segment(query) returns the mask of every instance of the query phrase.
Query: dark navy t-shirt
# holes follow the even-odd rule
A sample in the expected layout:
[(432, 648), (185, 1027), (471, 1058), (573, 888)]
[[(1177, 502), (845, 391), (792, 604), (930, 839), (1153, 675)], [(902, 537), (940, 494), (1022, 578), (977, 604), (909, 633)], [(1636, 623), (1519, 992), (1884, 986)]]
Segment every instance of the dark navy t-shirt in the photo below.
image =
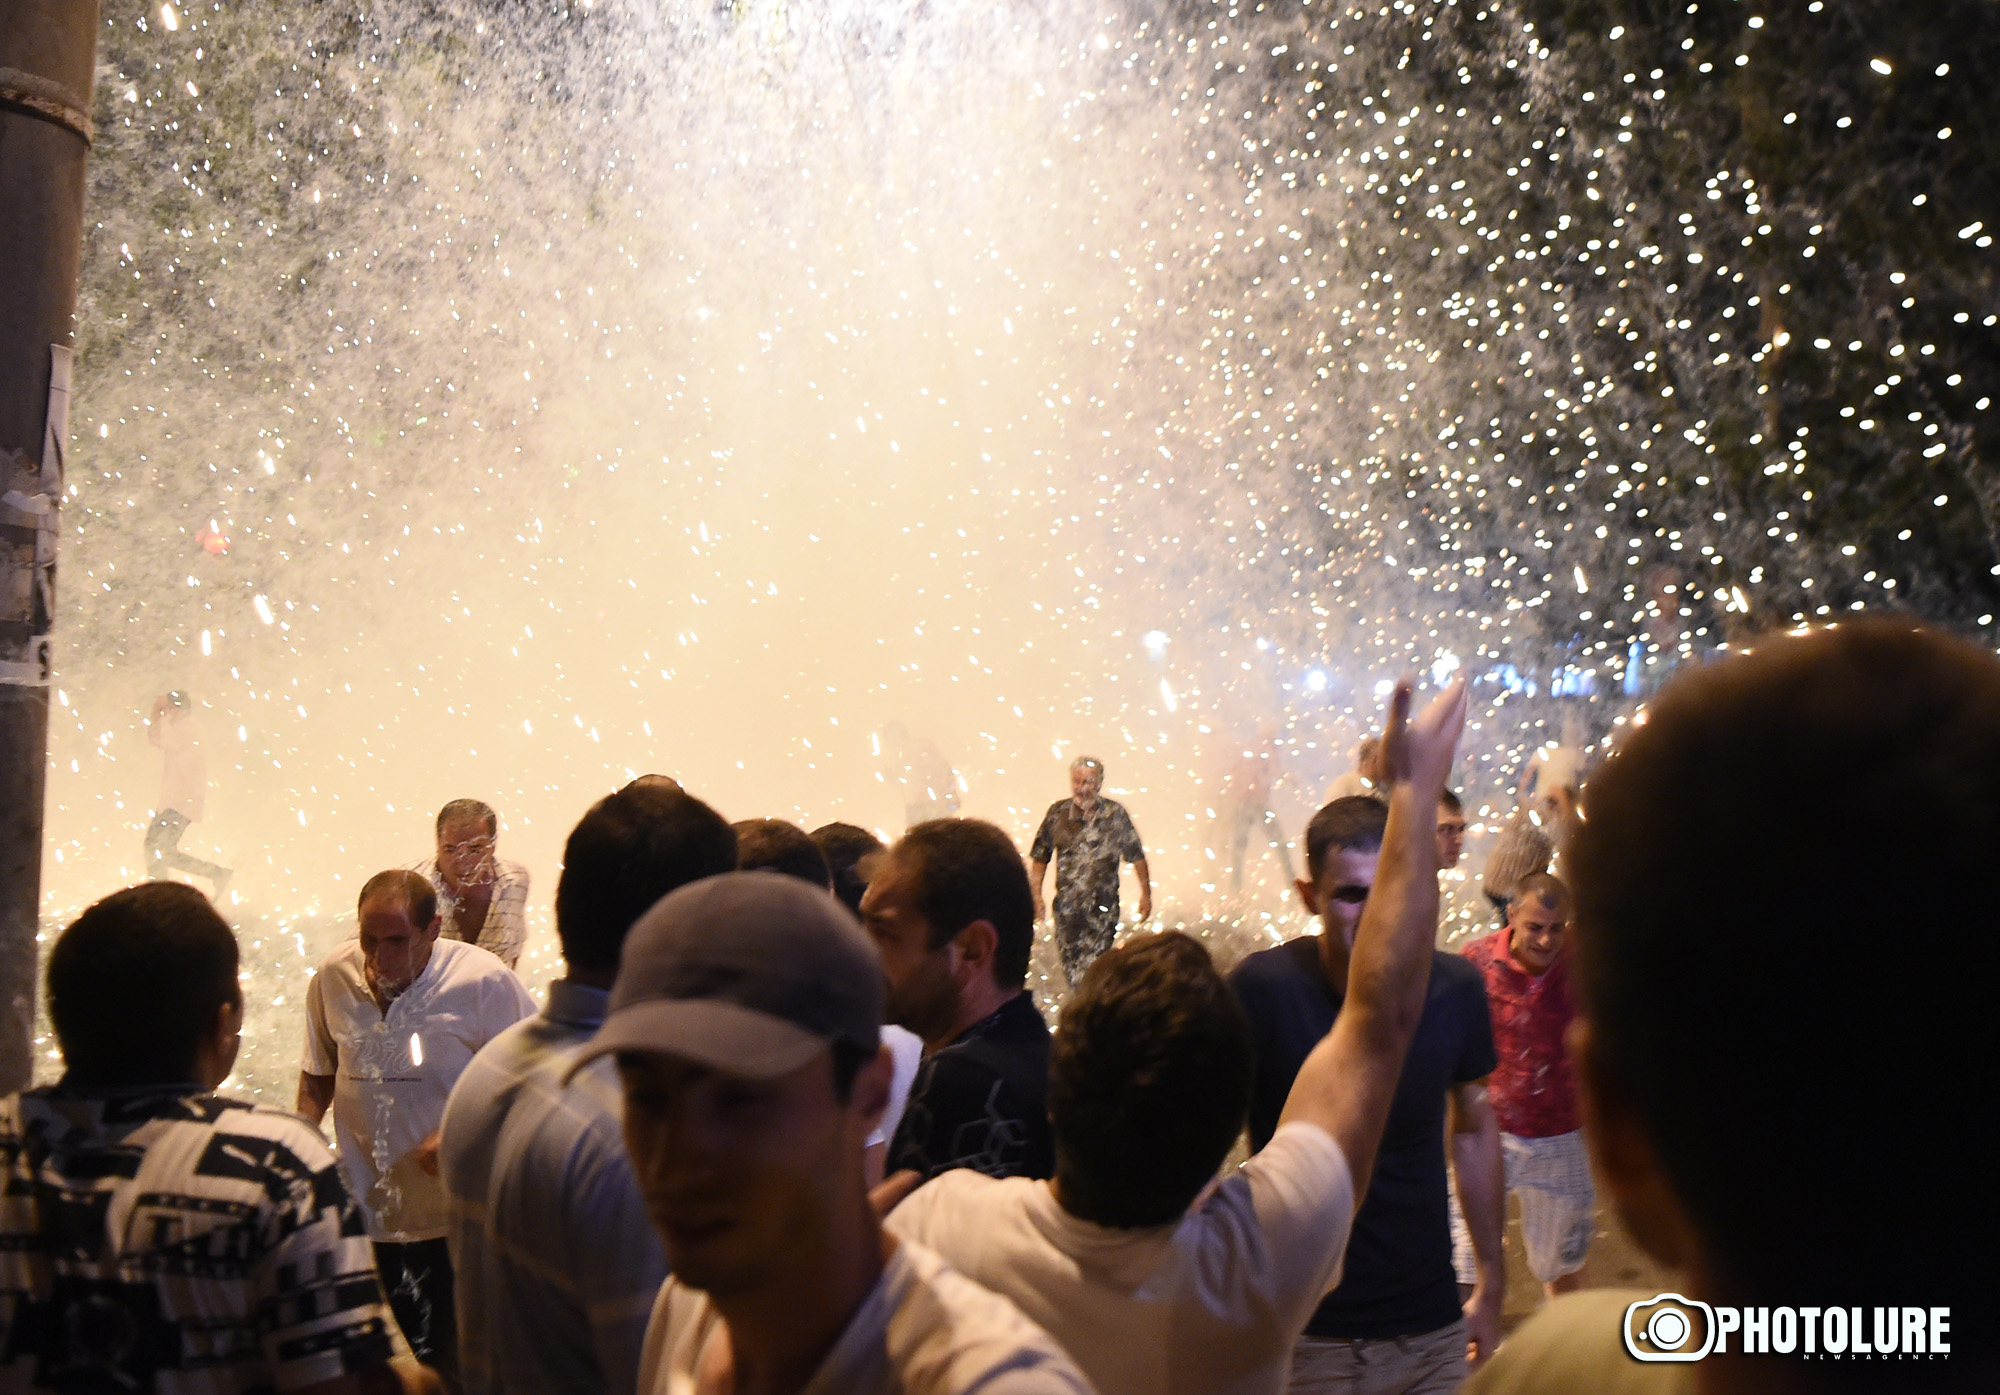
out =
[[(1445, 1155), (1446, 1096), (1452, 1086), (1482, 1079), (1494, 1069), (1496, 1058), (1484, 985), (1477, 970), (1459, 955), (1434, 953), (1424, 1011), (1405, 1063), (1364, 1200), (1354, 1221), (1341, 1284), (1325, 1299), (1306, 1328), (1306, 1336), (1336, 1339), (1384, 1338), (1436, 1331), (1463, 1316), (1451, 1259)], [(1257, 1061), (1250, 1115), (1251, 1147), (1261, 1149), (1271, 1138), (1298, 1070), (1335, 1021), (1344, 994), (1330, 985), (1320, 957), (1318, 937), (1304, 936), (1246, 958), (1229, 977), (1248, 1017)]]
[(1050, 1033), (1031, 995), (1023, 991), (949, 1043), (924, 1057), (913, 1081), (906, 1108), (887, 1152), (886, 1173), (912, 1169), (928, 1180), (951, 1168), (965, 1167), (996, 1177), (1049, 1178), (1054, 1172), (1053, 1142), (1046, 1104)]

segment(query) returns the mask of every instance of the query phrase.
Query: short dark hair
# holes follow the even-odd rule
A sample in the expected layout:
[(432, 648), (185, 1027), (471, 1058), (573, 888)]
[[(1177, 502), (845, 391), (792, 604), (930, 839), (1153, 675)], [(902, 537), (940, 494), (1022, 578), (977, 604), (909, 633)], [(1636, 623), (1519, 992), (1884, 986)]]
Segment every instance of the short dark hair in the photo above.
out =
[(813, 830), (810, 836), (827, 859), (836, 897), (858, 916), (860, 900), (870, 880), (862, 867), (863, 862), (885, 850), (882, 841), (866, 829), (842, 822), (832, 822)]
[(440, 837), (448, 824), (457, 821), (481, 820), (491, 836), (497, 836), (497, 814), (491, 806), (480, 800), (469, 798), (460, 798), (449, 801), (441, 808), (436, 819), (436, 834)]
[(1454, 812), (1463, 814), (1463, 805), (1461, 797), (1449, 788), (1441, 789), (1439, 798), (1440, 804)]
[(993, 925), (999, 940), (994, 962), (994, 981), (1004, 989), (1024, 986), (1034, 938), (1034, 900), (1025, 866), (1013, 841), (996, 825), (976, 819), (938, 819), (915, 824), (898, 840), (890, 854), (915, 877), (917, 908), (931, 928), (931, 948), (941, 948), (966, 926), (983, 919)]
[(1323, 806), (1310, 821), (1306, 834), (1306, 861), (1309, 878), (1317, 880), (1327, 856), (1331, 850), (1355, 851), (1379, 849), (1386, 829), (1387, 807), (1379, 800), (1366, 795), (1338, 798)]
[(1243, 1010), (1201, 943), (1178, 930), (1136, 937), (1096, 958), (1063, 1008), (1051, 1049), (1047, 1102), (1055, 1139), (1057, 1185), (1065, 1210), (1095, 1224), (1123, 1227), (1157, 1226), (1178, 1219), (1216, 1174), (1244, 1125), (1251, 1093), (1252, 1047)]
[(629, 928), (659, 899), (685, 884), (735, 869), (738, 837), (725, 820), (706, 804), (674, 787), (631, 784), (596, 803), (567, 838), (555, 899), (556, 927), (564, 958), (572, 968), (593, 972), (616, 972)]
[(827, 858), (818, 845), (803, 829), (789, 822), (775, 819), (751, 819), (736, 822), (733, 826), (738, 840), (738, 871), (766, 870), (793, 877), (829, 891), (833, 890), (833, 879)]
[(241, 1001), (238, 946), (234, 934), (207, 899), (189, 885), (164, 881), (144, 883), (113, 893), (89, 907), (63, 931), (50, 952), (47, 967), (48, 1010), (71, 1080), (84, 1085), (135, 1085), (193, 1080), (200, 1044), (216, 1027), (218, 1010)]
[[(2000, 658), (1907, 620), (1878, 619), (1756, 641), (1753, 652), (1701, 665), (1670, 683), (1589, 783), (1589, 817), (1572, 834), (1576, 975), (1601, 1080), (1634, 1111), (1728, 1301), (1779, 1304), (1806, 1292), (1827, 1303), (1951, 1302), (1960, 1312), (1989, 1312), (1997, 1290), (1989, 1240), (2000, 1228), (1985, 1154), (1947, 1136), (1970, 1102), (1995, 1097), (2000, 1080), (1967, 1028), (1990, 1015), (1996, 967), (1990, 860), (2000, 841)], [(1989, 1323), (1955, 1328), (1966, 1340), (1936, 1375), (1968, 1390), (2000, 1388)], [(1716, 951), (1692, 946), (1684, 902), (1669, 893), (1692, 873), (1725, 893), (1704, 905), (1701, 938)], [(1900, 1361), (1876, 1378), (1905, 1390), (1929, 1370)]]
[(412, 924), (420, 930), (425, 929), (438, 915), (436, 890), (430, 881), (420, 874), (407, 869), (389, 869), (375, 874), (364, 884), (357, 898), (356, 909), (357, 915), (371, 902), (392, 898), (400, 902)]

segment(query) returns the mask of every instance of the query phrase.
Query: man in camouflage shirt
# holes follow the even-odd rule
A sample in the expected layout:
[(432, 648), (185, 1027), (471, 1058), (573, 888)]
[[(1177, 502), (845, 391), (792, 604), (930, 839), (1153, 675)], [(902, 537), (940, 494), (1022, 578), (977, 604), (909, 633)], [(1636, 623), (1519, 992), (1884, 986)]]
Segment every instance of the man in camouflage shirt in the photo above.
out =
[(1052, 923), (1066, 978), (1072, 987), (1092, 961), (1113, 944), (1119, 919), (1119, 860), (1131, 862), (1140, 887), (1139, 919), (1144, 922), (1152, 913), (1150, 875), (1141, 840), (1125, 807), (1101, 795), (1105, 767), (1093, 757), (1080, 757), (1070, 766), (1071, 797), (1050, 806), (1032, 843), (1029, 869), (1038, 920), (1043, 912), (1041, 890), (1049, 862), (1057, 862)]

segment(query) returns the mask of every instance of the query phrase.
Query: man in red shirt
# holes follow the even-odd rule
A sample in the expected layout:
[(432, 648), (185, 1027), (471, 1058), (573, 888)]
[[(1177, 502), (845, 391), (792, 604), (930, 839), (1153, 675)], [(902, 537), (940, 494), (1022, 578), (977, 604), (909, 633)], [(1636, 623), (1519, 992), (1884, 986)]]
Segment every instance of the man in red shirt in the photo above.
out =
[(1505, 927), (1470, 944), (1463, 953), (1480, 971), (1486, 984), (1498, 1062), (1489, 1082), (1489, 1095), (1500, 1124), (1507, 1190), (1519, 1198), (1529, 1268), (1552, 1296), (1581, 1287), (1583, 1262), (1594, 1232), (1594, 1191), (1580, 1129), (1575, 1074), (1565, 1046), (1565, 1034), (1574, 1015), (1566, 938), (1572, 903), (1568, 887), (1552, 874), (1536, 873), (1520, 880), (1510, 900)]

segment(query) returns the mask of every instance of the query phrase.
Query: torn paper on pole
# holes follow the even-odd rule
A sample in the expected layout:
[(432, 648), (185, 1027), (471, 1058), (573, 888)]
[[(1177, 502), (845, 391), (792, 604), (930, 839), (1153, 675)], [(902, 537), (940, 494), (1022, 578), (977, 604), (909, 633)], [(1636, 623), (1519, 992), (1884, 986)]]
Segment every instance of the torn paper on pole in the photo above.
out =
[(0, 685), (47, 687), (51, 677), (51, 637), (55, 612), (55, 584), (61, 501), (63, 497), (72, 352), (67, 346), (50, 346), (50, 381), (43, 447), (39, 463), (17, 450), (0, 467), (0, 574)]

